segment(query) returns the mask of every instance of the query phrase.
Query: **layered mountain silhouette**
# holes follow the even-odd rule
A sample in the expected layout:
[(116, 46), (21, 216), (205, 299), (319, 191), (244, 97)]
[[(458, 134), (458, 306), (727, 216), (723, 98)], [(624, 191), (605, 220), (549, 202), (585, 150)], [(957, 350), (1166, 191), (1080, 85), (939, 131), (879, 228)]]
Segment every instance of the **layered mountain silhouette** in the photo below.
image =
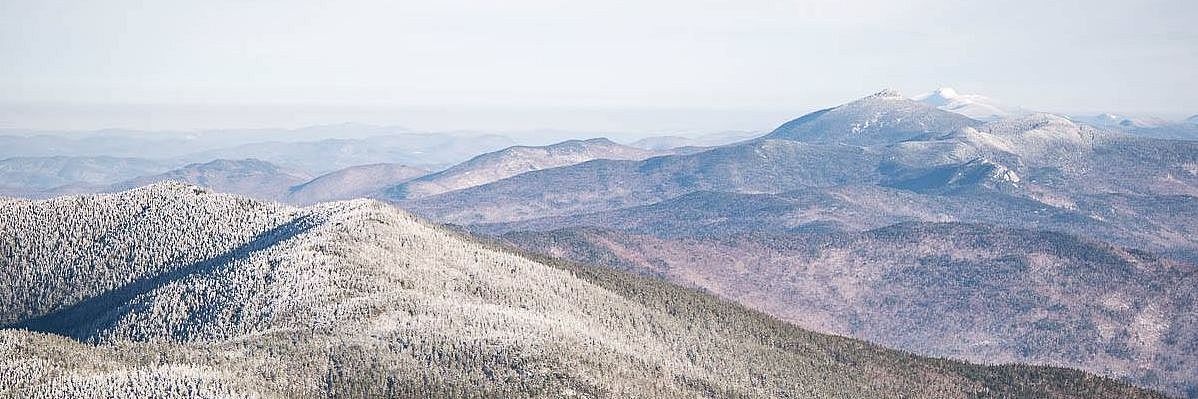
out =
[(85, 157), (61, 156), (49, 157), (16, 157), (0, 160), (0, 187), (24, 190), (45, 190), (67, 185), (99, 185), (110, 184), (142, 176), (165, 172), (173, 167), (173, 163), (139, 158), (127, 158), (107, 156)]
[[(1198, 144), (1138, 137), (1102, 130), (1047, 113), (982, 123), (908, 99), (891, 92), (882, 92), (848, 104), (803, 116), (760, 139), (688, 154), (655, 157), (640, 161), (595, 160), (581, 164), (526, 173), (483, 185), (398, 203), (435, 220), (458, 224), (505, 224), (541, 219), (541, 229), (554, 227), (545, 221), (650, 206), (701, 191), (749, 195), (825, 191), (897, 189), (900, 196), (918, 196), (925, 209), (906, 211), (901, 203), (883, 204), (876, 214), (907, 214), (917, 220), (989, 221), (999, 214), (1016, 227), (1040, 226), (1032, 223), (1048, 214), (1063, 215), (1045, 222), (1077, 232), (1103, 232), (1102, 238), (1135, 247), (1178, 253), (1197, 254), (1198, 242), (1185, 237), (1193, 227), (1183, 227), (1156, 239), (1143, 236), (1141, 226), (1177, 226), (1178, 220), (1167, 215), (1177, 212), (1194, 213), (1198, 184)], [(827, 222), (878, 227), (876, 222), (895, 223), (911, 219), (897, 216), (874, 221), (855, 221), (845, 220)], [(719, 207), (678, 210), (720, 214)], [(782, 223), (796, 225), (815, 221), (791, 220)], [(868, 200), (842, 196), (840, 202)], [(989, 210), (969, 215), (969, 208)], [(1135, 218), (1134, 225), (1115, 222)], [(1150, 208), (1125, 207), (1133, 202)], [(988, 198), (1007, 198), (998, 203)]]
[(479, 153), (501, 149), (515, 144), (509, 137), (495, 135), (461, 136), (442, 134), (401, 134), (377, 136), (357, 139), (337, 138), (298, 142), (276, 141), (250, 143), (189, 154), (185, 157), (193, 160), (254, 158), (270, 162), (288, 168), (309, 171), (313, 173), (326, 173), (347, 167), (378, 163), (397, 163), (424, 168), (437, 168), (461, 162)]

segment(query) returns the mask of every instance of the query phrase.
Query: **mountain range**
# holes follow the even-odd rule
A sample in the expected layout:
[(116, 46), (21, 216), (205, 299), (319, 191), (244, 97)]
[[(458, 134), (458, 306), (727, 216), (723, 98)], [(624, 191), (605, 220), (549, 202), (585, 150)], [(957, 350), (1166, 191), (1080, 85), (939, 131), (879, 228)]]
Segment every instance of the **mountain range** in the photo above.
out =
[[(439, 221), (467, 225), (529, 222), (541, 218), (539, 230), (555, 228), (550, 221), (609, 211), (622, 212), (700, 192), (779, 195), (790, 192), (841, 191), (832, 201), (866, 202), (890, 189), (925, 204), (913, 210), (902, 202), (877, 201), (869, 211), (823, 221), (870, 227), (909, 220), (1003, 222), (1036, 226), (1036, 220), (1080, 233), (1101, 232), (1104, 238), (1135, 247), (1192, 254), (1198, 245), (1192, 238), (1193, 221), (1169, 217), (1176, 212), (1194, 213), (1198, 182), (1198, 143), (1149, 139), (1102, 130), (1048, 114), (981, 123), (907, 99), (894, 93), (883, 92), (840, 107), (815, 112), (788, 123), (761, 139), (688, 154), (655, 157), (641, 161), (599, 160), (521, 174), (504, 180), (424, 198), (398, 201), (400, 205)], [(821, 222), (818, 218), (798, 219), (784, 214), (775, 224), (789, 227)], [(663, 211), (722, 213), (727, 208), (662, 207)], [(1144, 226), (1169, 227), (1158, 237), (1145, 236)], [(628, 219), (652, 220), (652, 216), (640, 215)], [(688, 218), (674, 218), (680, 223), (692, 223)], [(848, 195), (852, 190), (870, 195)], [(851, 220), (859, 215), (873, 220)]]
[(814, 333), (706, 294), (631, 274), (525, 254), (445, 230), (376, 201), (358, 200), (298, 208), (210, 192), (194, 186), (162, 183), (119, 193), (41, 200), (5, 200), (0, 207), (4, 268), (0, 270), (0, 321), (8, 327), (0, 331), (0, 391), (22, 397), (135, 396), (596, 397), (976, 397), (1155, 398), (1163, 395), (1072, 370), (1018, 365), (986, 366), (916, 356), (852, 339)]
[[(639, 160), (598, 160), (526, 173), (478, 186), (394, 203), (439, 222), (455, 224), (475, 233), (498, 234), (525, 248), (643, 273), (698, 287), (820, 331), (876, 340), (923, 354), (983, 360), (989, 358), (1078, 367), (1195, 398), (1198, 393), (1190, 366), (1195, 348), (1184, 344), (1194, 332), (1193, 315), (1184, 311), (1192, 299), (1180, 293), (1198, 257), (1198, 142), (1147, 138), (1043, 113), (983, 122), (884, 91), (850, 103), (804, 115), (757, 139), (699, 151)], [(831, 273), (875, 272), (894, 266), (897, 275), (842, 282), (853, 296), (829, 301), (869, 300), (852, 307), (875, 318), (859, 330), (846, 329), (852, 320), (838, 319), (835, 325), (814, 323), (795, 315), (832, 306), (801, 295), (811, 286), (831, 282), (798, 274), (802, 268), (830, 267)], [(1112, 288), (1092, 281), (1070, 283), (1068, 289), (1041, 282), (1060, 278), (1028, 271), (1046, 263), (1065, 266), (1063, 273), (1089, 273), (1096, 282), (1129, 280), (1127, 297), (1149, 298), (1148, 292), (1165, 295), (1125, 309), (1084, 307)], [(1128, 330), (1114, 334), (1104, 326), (1136, 324), (1141, 316), (1159, 328), (1160, 335)], [(822, 237), (840, 237), (862, 248), (850, 259), (840, 259), (857, 246), (832, 247)], [(921, 294), (931, 291), (950, 309), (931, 310), (940, 304), (918, 301)], [(983, 337), (989, 342), (972, 347), (951, 337)], [(1000, 302), (952, 301), (992, 293)], [(1148, 274), (1107, 275), (1131, 267), (1155, 270)], [(978, 237), (985, 244), (957, 243), (953, 236)], [(884, 232), (909, 240), (897, 243), (874, 237)], [(904, 282), (910, 291), (892, 292), (889, 282)], [(817, 303), (808, 307), (789, 306), (791, 299)], [(764, 249), (776, 235), (785, 246)], [(611, 235), (576, 235), (594, 228)], [(1026, 323), (1003, 327), (1015, 315)], [(950, 316), (958, 321), (925, 328)], [(1037, 298), (1028, 297), (1027, 288), (1044, 292)], [(1075, 342), (1085, 350), (1053, 345)], [(1060, 242), (1056, 247), (1040, 247), (1039, 241)], [(1001, 298), (1029, 298), (1032, 302), (1005, 301)], [(1039, 259), (1019, 253), (1043, 253)]]
[[(545, 146), (515, 146), (483, 154), (447, 169), (432, 173), (425, 169), (394, 163), (382, 163), (350, 166), (312, 178), (305, 170), (322, 168), (297, 169), (254, 158), (238, 159), (217, 159), (166, 170), (169, 162), (132, 158), (92, 157), (44, 157), (14, 158), (0, 162), (0, 173), (13, 185), (0, 188), (0, 194), (18, 197), (43, 198), (71, 194), (119, 191), (156, 182), (171, 180), (199, 185), (219, 191), (302, 205), (325, 201), (359, 198), (420, 197), (492, 182), (525, 172), (575, 164), (596, 159), (643, 159), (653, 156), (688, 151), (655, 151), (617, 144), (605, 138), (584, 140), (572, 140)], [(276, 143), (285, 147), (309, 145), (301, 143)], [(321, 156), (311, 156), (312, 162), (320, 162)], [(358, 159), (351, 152), (346, 159)]]
[(47, 157), (14, 157), (0, 160), (0, 186), (14, 190), (43, 190), (68, 185), (95, 185), (110, 184), (142, 176), (164, 172), (176, 166), (172, 163), (140, 158), (126, 158), (107, 156), (85, 157), (61, 156)]

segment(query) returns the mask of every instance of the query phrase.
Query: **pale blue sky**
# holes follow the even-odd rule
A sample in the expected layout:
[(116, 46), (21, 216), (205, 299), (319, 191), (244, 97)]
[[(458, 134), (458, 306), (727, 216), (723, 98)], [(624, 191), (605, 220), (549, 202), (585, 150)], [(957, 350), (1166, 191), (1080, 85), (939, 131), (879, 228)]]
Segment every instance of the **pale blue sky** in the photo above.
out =
[(1115, 111), (1176, 117), (1198, 112), (1198, 1), (756, 1), (524, 1), (308, 1), (302, 0), (110, 1), (0, 0), (0, 126), (48, 128), (182, 128), (280, 126), (346, 122), (406, 125), (421, 128), (548, 128), (590, 130), (710, 130), (769, 127), (781, 119), (892, 87), (912, 96), (944, 85), (1034, 109), (1062, 112)]

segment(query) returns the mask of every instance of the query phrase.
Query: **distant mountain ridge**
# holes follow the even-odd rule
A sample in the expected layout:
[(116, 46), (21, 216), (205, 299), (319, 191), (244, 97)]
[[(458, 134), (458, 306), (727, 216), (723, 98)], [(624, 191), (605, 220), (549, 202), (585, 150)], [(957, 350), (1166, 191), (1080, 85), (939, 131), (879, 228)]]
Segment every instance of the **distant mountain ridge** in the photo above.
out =
[(159, 173), (171, 169), (174, 163), (138, 158), (126, 158), (106, 156), (88, 157), (54, 156), (50, 157), (16, 157), (0, 160), (0, 186), (30, 190), (43, 190), (70, 184), (81, 184), (96, 185), (109, 184), (145, 175)]
[(375, 163), (399, 163), (426, 168), (440, 168), (461, 162), (479, 154), (508, 147), (517, 144), (510, 138), (502, 135), (475, 133), (413, 133), (403, 129), (350, 124), (293, 129), (255, 129), (202, 132), (147, 132), (118, 130), (89, 132), (26, 132), (0, 129), (0, 144), (0, 159), (15, 157), (97, 157), (104, 156), (145, 159), (178, 165), (207, 162), (216, 159), (258, 159), (307, 173), (320, 174), (347, 167)]
[(545, 146), (515, 146), (477, 156), (467, 161), (444, 170), (386, 189), (388, 196), (395, 199), (414, 199), (472, 187), (500, 180), (526, 172), (576, 164), (596, 159), (637, 160), (671, 153), (664, 151), (651, 151), (615, 143), (605, 138), (597, 138), (585, 140), (571, 140)]
[(1137, 136), (1163, 139), (1186, 140), (1198, 140), (1198, 125), (1193, 117), (1182, 121), (1172, 121), (1159, 118), (1130, 117), (1108, 113), (1104, 113), (1093, 116), (1071, 116), (1070, 118), (1079, 122), (1107, 128)]
[(437, 168), (461, 162), (480, 153), (501, 149), (516, 144), (511, 138), (497, 135), (485, 135), (474, 137), (460, 137), (442, 134), (414, 134), (379, 136), (356, 139), (326, 139), (302, 142), (285, 142), (279, 141), (252, 143), (189, 154), (185, 158), (197, 161), (213, 159), (237, 159), (252, 158), (264, 160), (288, 168), (305, 170), (314, 173), (325, 173), (352, 166), (377, 163), (398, 163), (424, 168)]
[(650, 150), (668, 150), (686, 147), (708, 147), (724, 145), (760, 137), (763, 133), (751, 131), (731, 131), (727, 132), (710, 133), (696, 136), (652, 136), (639, 139), (630, 143), (629, 146)]
[(346, 200), (358, 198), (372, 198), (378, 196), (388, 187), (427, 175), (429, 171), (404, 165), (383, 163), (349, 167), (322, 175), (304, 183), (290, 187), (288, 192), (280, 199), (285, 202), (300, 205), (308, 205), (320, 202), (335, 200)]
[(156, 175), (140, 177), (113, 185), (104, 191), (120, 191), (160, 182), (173, 181), (194, 184), (222, 192), (243, 195), (263, 199), (281, 198), (290, 188), (306, 181), (311, 178), (302, 172), (286, 169), (262, 160), (252, 159), (231, 160), (227, 159), (218, 159), (209, 162), (190, 164), (177, 169)]

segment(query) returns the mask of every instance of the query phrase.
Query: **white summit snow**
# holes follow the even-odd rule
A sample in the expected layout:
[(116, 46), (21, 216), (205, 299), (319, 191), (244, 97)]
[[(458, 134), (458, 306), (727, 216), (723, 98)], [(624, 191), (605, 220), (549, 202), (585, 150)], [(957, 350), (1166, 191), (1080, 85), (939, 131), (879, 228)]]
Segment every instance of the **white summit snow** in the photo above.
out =
[(943, 110), (961, 114), (979, 120), (995, 120), (1028, 114), (1028, 111), (1018, 107), (1004, 105), (985, 96), (973, 94), (961, 94), (952, 88), (945, 87), (926, 94), (915, 97), (912, 99)]

